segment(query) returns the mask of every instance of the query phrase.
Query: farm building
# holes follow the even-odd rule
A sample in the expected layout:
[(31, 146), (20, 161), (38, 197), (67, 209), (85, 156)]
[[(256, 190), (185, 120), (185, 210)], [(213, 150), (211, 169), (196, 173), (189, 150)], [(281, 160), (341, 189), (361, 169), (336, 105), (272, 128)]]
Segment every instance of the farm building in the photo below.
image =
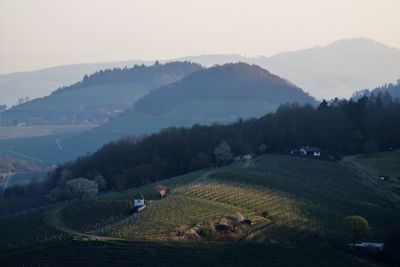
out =
[(135, 209), (136, 207), (140, 207), (144, 205), (144, 199), (134, 199), (134, 205)]
[(389, 177), (385, 175), (379, 175), (379, 179), (383, 181), (388, 181), (389, 179)]
[(289, 154), (302, 156), (307, 156), (320, 157), (321, 155), (321, 151), (318, 147), (314, 147), (306, 146), (299, 149), (292, 149)]
[(145, 200), (143, 195), (141, 194), (140, 193), (141, 198), (139, 199), (134, 199), (133, 204), (133, 208), (139, 208), (144, 206), (145, 204)]
[(304, 156), (312, 156), (317, 157), (321, 156), (321, 150), (317, 147), (311, 147), (308, 146), (300, 148), (300, 153)]

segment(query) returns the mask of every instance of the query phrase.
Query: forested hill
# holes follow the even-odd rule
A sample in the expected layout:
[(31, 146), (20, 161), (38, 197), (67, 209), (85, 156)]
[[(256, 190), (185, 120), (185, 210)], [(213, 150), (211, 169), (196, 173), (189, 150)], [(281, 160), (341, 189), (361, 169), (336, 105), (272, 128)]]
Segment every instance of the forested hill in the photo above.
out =
[(131, 68), (117, 68), (101, 70), (97, 71), (90, 75), (85, 75), (82, 80), (70, 86), (60, 88), (52, 93), (53, 94), (64, 92), (67, 90), (72, 90), (78, 88), (83, 88), (91, 86), (111, 84), (135, 82), (147, 82), (153, 80), (158, 80), (162, 83), (167, 83), (171, 81), (178, 80), (185, 75), (203, 68), (198, 64), (187, 61), (181, 62), (173, 62), (162, 64), (160, 64), (157, 60), (154, 65), (147, 66), (143, 64), (141, 65), (136, 65)]
[(291, 102), (306, 103), (312, 103), (316, 101), (299, 88), (287, 81), (258, 66), (244, 63), (219, 65), (199, 71), (185, 77), (180, 81), (160, 88), (151, 92), (139, 100), (135, 105), (134, 110), (153, 115), (162, 115), (167, 113), (181, 105), (193, 101), (199, 100), (248, 101), (267, 101), (270, 103), (278, 104)]
[[(357, 101), (349, 100), (335, 100), (329, 103), (324, 100), (317, 108), (307, 105), (289, 104), (281, 106), (275, 113), (270, 113), (258, 119), (242, 120), (229, 125), (220, 125), (204, 126), (196, 125), (191, 128), (168, 128), (145, 138), (128, 137), (106, 145), (95, 153), (59, 167), (52, 176), (52, 185), (55, 186), (60, 183), (66, 168), (72, 174), (68, 177), (85, 177), (92, 179), (100, 174), (107, 180), (109, 187), (121, 189), (139, 185), (208, 167), (216, 164), (214, 150), (222, 141), (226, 141), (234, 155), (240, 155), (260, 152), (260, 147), (264, 151), (286, 153), (291, 149), (306, 145), (321, 147), (324, 155), (336, 156), (351, 153), (357, 153), (400, 148), (400, 102), (390, 97), (385, 99), (380, 95), (369, 98), (365, 96)], [(228, 155), (229, 150), (225, 149)]]
[(364, 96), (368, 96), (382, 94), (389, 94), (393, 97), (399, 97), (400, 99), (400, 78), (395, 84), (391, 83), (380, 86), (373, 89), (372, 90), (366, 89), (355, 92), (352, 97), (354, 99), (358, 99)]
[(1, 125), (15, 125), (19, 123), (32, 124), (59, 124), (102, 123), (109, 118), (119, 113), (124, 109), (133, 105), (136, 100), (151, 90), (163, 85), (174, 82), (189, 74), (203, 68), (198, 64), (187, 62), (174, 62), (163, 64), (157, 63), (151, 66), (137, 65), (132, 68), (117, 68), (99, 71), (89, 76), (85, 75), (82, 81), (76, 83), (70, 86), (59, 88), (49, 96), (33, 100), (14, 107), (1, 113)]
[(172, 126), (181, 127), (189, 127), (195, 124), (211, 124), (215, 122), (225, 124), (234, 122), (240, 118), (257, 118), (275, 110), (282, 104), (292, 102), (317, 104), (314, 98), (310, 96), (294, 85), (284, 79), (272, 74), (268, 71), (257, 66), (244, 63), (236, 63), (216, 66), (200, 70), (187, 75), (181, 80), (153, 90), (141, 98), (135, 103), (134, 108), (114, 118), (108, 122), (92, 130), (64, 139), (63, 143), (68, 149), (81, 155), (95, 151), (105, 144), (109, 142), (130, 134), (136, 135), (156, 133), (163, 128)]

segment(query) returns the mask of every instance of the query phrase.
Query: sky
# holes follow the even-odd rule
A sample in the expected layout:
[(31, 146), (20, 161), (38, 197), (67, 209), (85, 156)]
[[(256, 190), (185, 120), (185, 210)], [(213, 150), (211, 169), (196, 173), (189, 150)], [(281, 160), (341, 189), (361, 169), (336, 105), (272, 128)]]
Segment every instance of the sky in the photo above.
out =
[(0, 74), (33, 70), (53, 66), (87, 62), (99, 62), (137, 59), (142, 60), (166, 59), (185, 56), (222, 53), (227, 54), (237, 53), (247, 56), (269, 56), (282, 51), (296, 50), (326, 44), (339, 39), (358, 37), (370, 38), (392, 47), (400, 47), (400, 0), (209, 0), (0, 0)]

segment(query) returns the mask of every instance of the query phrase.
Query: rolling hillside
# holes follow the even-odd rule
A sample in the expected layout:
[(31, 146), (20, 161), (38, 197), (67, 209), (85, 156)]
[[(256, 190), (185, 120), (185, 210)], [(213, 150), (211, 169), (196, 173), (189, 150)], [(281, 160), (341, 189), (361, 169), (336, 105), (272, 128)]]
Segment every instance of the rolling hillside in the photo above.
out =
[(152, 89), (179, 80), (184, 76), (197, 70), (202, 69), (200, 65), (187, 62), (175, 62), (166, 64), (158, 64), (150, 66), (138, 65), (132, 68), (117, 69), (101, 71), (95, 73), (89, 76), (86, 75), (83, 80), (70, 86), (59, 88), (47, 97), (32, 100), (2, 112), (1, 117), (1, 125), (17, 125), (18, 123), (31, 124), (97, 124), (105, 122), (109, 118), (117, 115), (133, 105), (135, 101)]
[[(187, 264), (189, 259), (198, 259), (191, 265), (240, 266), (244, 264), (258, 266), (268, 264), (279, 266), (369, 266), (368, 261), (361, 261), (338, 250), (332, 249), (331, 244), (342, 244), (347, 242), (340, 229), (344, 217), (351, 214), (363, 215), (374, 229), (368, 240), (378, 241), (384, 239), (392, 226), (400, 222), (399, 206), (387, 195), (379, 190), (366, 179), (358, 176), (344, 165), (331, 161), (276, 155), (265, 155), (256, 159), (252, 168), (240, 164), (206, 170), (169, 179), (159, 182), (171, 189), (163, 200), (155, 193), (153, 184), (100, 196), (93, 200), (76, 202), (42, 212), (0, 222), (2, 241), (12, 246), (13, 250), (5, 246), (0, 248), (0, 262), (37, 263), (67, 265), (84, 258), (88, 265), (105, 265), (117, 262), (123, 265), (130, 263), (168, 263), (172, 266), (181, 266)], [(248, 226), (238, 225), (235, 231), (219, 226), (207, 240), (200, 234), (196, 242), (190, 241), (189, 234), (223, 221), (226, 225), (228, 217), (239, 212), (252, 224)], [(137, 214), (129, 215), (129, 201), (140, 193), (144, 194), (149, 207)], [(22, 227), (32, 220), (36, 222), (33, 227), (23, 228), (24, 241), (8, 232), (10, 225)], [(208, 256), (212, 251), (219, 251), (212, 257)], [(100, 259), (99, 252), (108, 256)], [(177, 231), (184, 232), (184, 236), (178, 236)], [(240, 256), (234, 254), (241, 250)]]
[(78, 81), (86, 74), (93, 73), (100, 70), (117, 68), (132, 67), (137, 64), (143, 64), (150, 65), (155, 62), (147, 62), (140, 60), (130, 60), (132, 61), (109, 62), (76, 64), (51, 67), (32, 71), (27, 71), (3, 74), (0, 75), (0, 90), (1, 94), (0, 103), (5, 104), (10, 107), (16, 104), (18, 98), (27, 96), (31, 99), (39, 98), (49, 95), (56, 88), (76, 83)]
[(187, 127), (195, 124), (228, 123), (236, 121), (241, 118), (259, 117), (269, 112), (275, 111), (280, 104), (292, 102), (316, 104), (315, 100), (293, 84), (257, 66), (244, 63), (238, 63), (217, 66), (192, 73), (176, 83), (158, 88), (138, 100), (133, 109), (90, 131), (64, 139), (63, 144), (70, 150), (80, 149), (81, 153), (92, 151), (110, 141), (129, 134), (137, 135), (156, 132), (163, 128), (172, 126)]

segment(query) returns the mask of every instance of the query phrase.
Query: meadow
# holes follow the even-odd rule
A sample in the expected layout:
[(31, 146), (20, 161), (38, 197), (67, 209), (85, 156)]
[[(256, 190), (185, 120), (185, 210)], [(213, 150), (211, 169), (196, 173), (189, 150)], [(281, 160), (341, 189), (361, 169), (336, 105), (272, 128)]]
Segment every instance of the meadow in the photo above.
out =
[(30, 126), (4, 126), (0, 127), (0, 140), (21, 138), (42, 136), (64, 134), (71, 134), (76, 133), (93, 128), (96, 125), (32, 125)]
[(400, 151), (394, 152), (384, 152), (369, 154), (362, 155), (355, 158), (354, 161), (372, 175), (376, 177), (379, 175), (386, 175), (394, 178), (399, 177), (400, 179)]

